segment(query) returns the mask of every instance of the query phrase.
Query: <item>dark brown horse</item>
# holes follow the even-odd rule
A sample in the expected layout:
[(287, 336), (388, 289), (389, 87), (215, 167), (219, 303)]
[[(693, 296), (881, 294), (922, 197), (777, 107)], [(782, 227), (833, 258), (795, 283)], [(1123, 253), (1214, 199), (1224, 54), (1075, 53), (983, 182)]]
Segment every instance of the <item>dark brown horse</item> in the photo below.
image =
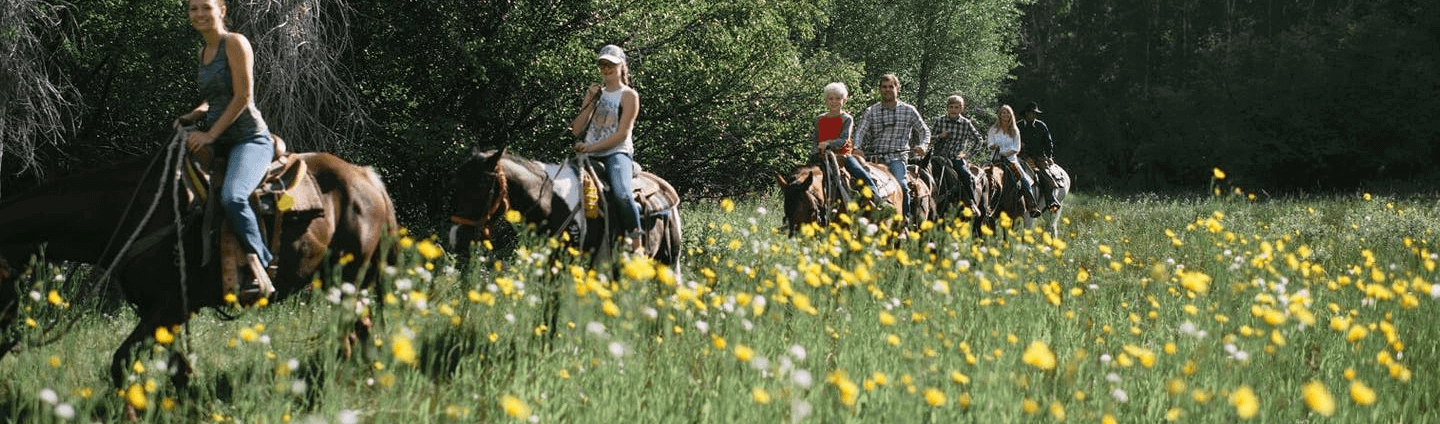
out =
[[(980, 201), (988, 207), (982, 209), (986, 215), (987, 225), (993, 226), (1002, 212), (1011, 219), (1018, 220), (1014, 225), (1018, 228), (1029, 228), (1035, 218), (1024, 212), (1033, 206), (1026, 204), (1026, 197), (1020, 194), (1021, 190), (1017, 180), (1005, 172), (1002, 166), (992, 164), (980, 168), (980, 174), (977, 178), (977, 192), (986, 197)], [(1051, 188), (1056, 199), (1062, 201), (1067, 194), (1071, 183), (1068, 173), (1058, 165), (1052, 165), (1050, 171), (1055, 177), (1057, 187)], [(1058, 226), (1064, 207), (1051, 211), (1045, 211), (1049, 214), (1047, 230), (1052, 234), (1057, 234)], [(1041, 199), (1041, 188), (1038, 182), (1032, 182), (1032, 198)]]
[[(184, 143), (178, 143), (152, 159), (140, 158), (124, 161), (107, 168), (62, 178), (0, 202), (0, 277), (5, 288), (0, 290), (0, 331), (15, 324), (19, 302), (15, 289), (20, 266), (43, 244), (46, 259), (91, 263), (107, 270), (136, 311), (140, 321), (114, 354), (109, 372), (118, 388), (135, 347), (153, 338), (157, 328), (183, 324), (200, 308), (223, 306), (219, 260), (203, 261), (203, 246), (214, 241), (203, 239), (201, 212), (173, 170)], [(306, 165), (319, 195), (308, 199), (314, 210), (289, 213), (279, 227), (278, 245), (271, 246), (279, 272), (273, 280), (278, 299), (308, 287), (316, 271), (331, 271), (329, 259), (350, 255), (354, 260), (340, 269), (342, 279), (371, 284), (378, 275), (382, 238), (397, 228), (392, 202), (377, 174), (326, 153), (296, 154)], [(174, 381), (181, 386), (187, 382), (189, 365), (178, 353), (170, 359), (181, 363)], [(0, 356), (8, 352), (19, 340), (0, 340)]]
[[(581, 201), (582, 191), (577, 167), (539, 162), (506, 153), (503, 147), (498, 150), (472, 153), (472, 157), (456, 171), (453, 183), (455, 188), (450, 241), (452, 247), (462, 251), (478, 238), (488, 237), (489, 225), (510, 210), (517, 211), (525, 221), (539, 226), (544, 233), (552, 236), (568, 232), (583, 250), (597, 252), (596, 259), (606, 257), (612, 242), (620, 235), (618, 219), (605, 219), (619, 214), (610, 208), (599, 218), (585, 218)], [(682, 237), (678, 195), (668, 182), (649, 172), (635, 172), (635, 198), (641, 205), (641, 229), (645, 231), (643, 243), (646, 254), (664, 264), (674, 266), (680, 261)]]

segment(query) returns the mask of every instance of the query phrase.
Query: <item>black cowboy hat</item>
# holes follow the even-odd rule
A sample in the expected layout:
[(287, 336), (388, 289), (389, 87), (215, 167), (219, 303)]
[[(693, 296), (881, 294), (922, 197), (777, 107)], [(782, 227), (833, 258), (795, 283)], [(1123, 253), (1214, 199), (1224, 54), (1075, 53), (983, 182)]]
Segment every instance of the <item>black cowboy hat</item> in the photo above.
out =
[(1021, 112), (1022, 115), (1028, 112), (1033, 112), (1038, 114), (1043, 113), (1040, 109), (1037, 102), (1033, 101), (1027, 103), (1024, 107)]

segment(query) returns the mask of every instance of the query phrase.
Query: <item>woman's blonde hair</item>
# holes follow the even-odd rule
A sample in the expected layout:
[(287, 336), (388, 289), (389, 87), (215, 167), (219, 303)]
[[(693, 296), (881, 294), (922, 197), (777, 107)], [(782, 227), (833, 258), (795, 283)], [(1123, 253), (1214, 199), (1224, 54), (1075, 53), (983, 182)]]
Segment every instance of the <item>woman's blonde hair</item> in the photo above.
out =
[[(1010, 136), (1018, 139), (1019, 133), (1013, 109), (1008, 105), (1002, 105), (997, 113), (997, 119), (994, 127), (998, 129), (1002, 132)], [(1010, 117), (1008, 123), (1004, 122), (1006, 116)]]
[(848, 98), (848, 90), (845, 84), (841, 82), (833, 82), (826, 85), (823, 92), (827, 96), (831, 94), (835, 94), (842, 98)]

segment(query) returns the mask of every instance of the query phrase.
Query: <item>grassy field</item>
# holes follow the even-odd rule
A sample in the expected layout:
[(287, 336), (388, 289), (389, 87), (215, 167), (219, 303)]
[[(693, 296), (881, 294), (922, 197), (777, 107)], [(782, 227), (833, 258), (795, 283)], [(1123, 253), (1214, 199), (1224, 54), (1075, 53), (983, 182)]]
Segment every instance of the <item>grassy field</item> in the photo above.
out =
[[(0, 422), (125, 421), (129, 405), (142, 422), (639, 422), (643, 423), (826, 422), (1440, 422), (1440, 382), (1435, 317), (1439, 313), (1435, 246), (1440, 204), (1434, 197), (1347, 196), (1253, 201), (1242, 193), (1183, 198), (1071, 196), (1059, 237), (1027, 231), (973, 240), (965, 224), (942, 222), (900, 240), (884, 226), (852, 221), (848, 228), (812, 228), (793, 238), (780, 233), (777, 199), (688, 205), (685, 211), (687, 257), (679, 272), (636, 260), (595, 272), (557, 243), (532, 238), (505, 261), (490, 260), (482, 247), (474, 266), (460, 266), (426, 239), (405, 239), (405, 258), (386, 273), (387, 296), (375, 303), (342, 281), (226, 322), (207, 312), (137, 357), (126, 389), (113, 390), (104, 374), (111, 352), (135, 321), (124, 309), (110, 317), (91, 311), (69, 335), (50, 345), (19, 348), (0, 363)], [(345, 359), (347, 323), (379, 309), (374, 347)], [(185, 352), (196, 364), (190, 388), (171, 387), (165, 360), (173, 350)], [(40, 317), (67, 312), (42, 279), (27, 300), (27, 314)]]

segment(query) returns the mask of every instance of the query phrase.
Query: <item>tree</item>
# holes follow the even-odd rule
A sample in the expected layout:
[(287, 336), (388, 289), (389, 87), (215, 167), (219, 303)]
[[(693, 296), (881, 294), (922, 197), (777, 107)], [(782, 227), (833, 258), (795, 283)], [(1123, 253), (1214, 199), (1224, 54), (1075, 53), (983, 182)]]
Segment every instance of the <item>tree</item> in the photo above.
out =
[(1012, 53), (1020, 26), (1019, 2), (1012, 0), (972, 0), (968, 1), (908, 0), (899, 2), (875, 0), (837, 0), (830, 5), (831, 24), (824, 31), (829, 42), (825, 47), (866, 66), (866, 88), (872, 88), (880, 74), (895, 73), (900, 77), (902, 89), (914, 96), (901, 98), (915, 104), (925, 116), (938, 115), (943, 108), (945, 98), (956, 93), (965, 96), (972, 110), (986, 109), (998, 99), (1011, 70), (1019, 64)]
[(48, 59), (47, 45), (64, 36), (60, 14), (61, 7), (42, 0), (0, 0), (0, 70), (0, 170), (8, 170), (7, 163), (19, 166), (15, 173), (31, 170), (38, 177), (46, 170), (37, 160), (37, 150), (41, 145), (59, 143), (63, 132), (72, 125), (70, 119), (78, 105), (74, 89), (66, 82), (64, 74), (56, 72), (55, 64)]

